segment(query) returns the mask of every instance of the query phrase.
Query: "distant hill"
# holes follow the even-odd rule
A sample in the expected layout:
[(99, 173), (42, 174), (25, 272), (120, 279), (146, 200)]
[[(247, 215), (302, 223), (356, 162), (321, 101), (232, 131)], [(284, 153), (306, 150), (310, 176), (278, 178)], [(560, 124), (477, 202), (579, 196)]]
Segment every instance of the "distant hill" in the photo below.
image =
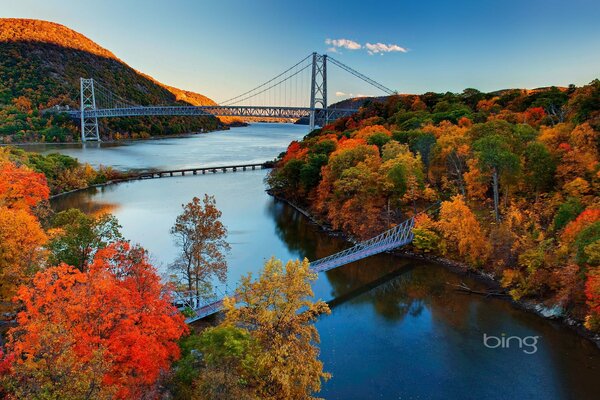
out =
[[(62, 25), (45, 21), (25, 19), (0, 19), (0, 142), (43, 141), (69, 141), (78, 140), (78, 130), (76, 125), (63, 117), (43, 115), (39, 111), (58, 104), (79, 107), (79, 77), (92, 77), (100, 81), (112, 92), (142, 105), (157, 104), (175, 104), (214, 105), (214, 101), (203, 95), (167, 86), (132, 68), (113, 54), (86, 37)], [(141, 137), (220, 129), (224, 125), (215, 117), (147, 117), (139, 118), (102, 120), (102, 132), (105, 138)]]

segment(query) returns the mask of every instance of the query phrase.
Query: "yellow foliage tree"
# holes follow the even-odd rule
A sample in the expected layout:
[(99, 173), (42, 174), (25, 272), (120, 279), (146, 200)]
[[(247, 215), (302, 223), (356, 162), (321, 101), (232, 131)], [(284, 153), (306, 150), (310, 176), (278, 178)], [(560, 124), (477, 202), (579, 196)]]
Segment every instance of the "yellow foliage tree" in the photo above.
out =
[(311, 394), (320, 390), (322, 381), (328, 379), (330, 375), (324, 372), (322, 362), (318, 360), (319, 351), (318, 347), (319, 335), (313, 324), (320, 314), (329, 314), (329, 308), (325, 302), (312, 300), (313, 294), (310, 282), (316, 279), (316, 274), (310, 271), (308, 260), (300, 261), (289, 261), (284, 267), (281, 261), (271, 258), (265, 265), (258, 279), (254, 282), (250, 274), (243, 278), (235, 296), (225, 299), (224, 305), (226, 313), (224, 325), (245, 327), (261, 349), (256, 359), (256, 380), (255, 385), (257, 398), (266, 399), (312, 399)]

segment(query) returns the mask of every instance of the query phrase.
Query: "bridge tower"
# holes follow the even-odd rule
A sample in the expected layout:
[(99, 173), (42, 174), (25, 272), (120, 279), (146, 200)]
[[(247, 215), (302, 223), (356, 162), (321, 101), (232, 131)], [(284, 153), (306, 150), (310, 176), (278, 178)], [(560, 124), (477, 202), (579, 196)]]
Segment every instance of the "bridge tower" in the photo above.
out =
[(91, 79), (80, 78), (80, 105), (81, 137), (82, 142), (91, 141), (100, 141), (97, 116), (90, 117), (85, 115), (85, 111), (91, 110), (96, 111), (96, 103), (93, 78)]
[(311, 86), (310, 109), (310, 129), (313, 130), (315, 128), (316, 106), (319, 105), (323, 108), (323, 117), (324, 121), (320, 121), (322, 126), (327, 123), (327, 55), (320, 55), (313, 51), (312, 58), (312, 71)]

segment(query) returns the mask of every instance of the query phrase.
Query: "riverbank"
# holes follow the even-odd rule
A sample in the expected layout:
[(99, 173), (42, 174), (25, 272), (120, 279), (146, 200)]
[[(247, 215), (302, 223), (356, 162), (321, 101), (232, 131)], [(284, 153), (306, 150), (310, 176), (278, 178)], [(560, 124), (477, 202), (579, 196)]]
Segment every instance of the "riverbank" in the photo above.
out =
[[(489, 290), (502, 291), (504, 295), (500, 296), (496, 296), (509, 303), (516, 308), (523, 310), (536, 315), (544, 319), (558, 322), (572, 330), (582, 337), (591, 341), (600, 349), (600, 334), (592, 332), (583, 326), (583, 322), (572, 318), (557, 306), (549, 307), (540, 302), (532, 300), (516, 300), (506, 293), (500, 284), (499, 279), (491, 274), (486, 273), (467, 264), (439, 256), (429, 254), (417, 253), (408, 249), (398, 249), (389, 253), (399, 257), (412, 259), (435, 263), (443, 266), (447, 269), (457, 274), (468, 277), (483, 283), (487, 286)], [(319, 220), (311, 213), (293, 202), (272, 192), (271, 190), (265, 191), (277, 200), (283, 202), (302, 214), (307, 218), (321, 230), (329, 235), (340, 237), (353, 244), (360, 242), (343, 232), (334, 230), (324, 222)], [(465, 291), (465, 295), (483, 295), (481, 294), (470, 294)]]
[[(177, 134), (165, 135), (157, 135), (145, 137), (128, 138), (107, 140), (102, 140), (101, 143), (106, 144), (124, 144), (130, 142), (136, 142), (144, 140), (157, 140), (171, 138), (176, 138), (193, 137), (193, 136), (205, 134), (213, 132), (227, 131), (234, 127), (245, 127), (250, 125), (244, 122), (234, 123), (229, 125), (225, 125), (220, 129), (211, 130), (195, 132), (189, 132)], [(68, 142), (24, 142), (0, 143), (0, 146), (32, 146), (44, 144), (59, 145), (65, 145), (84, 144), (80, 141), (72, 141)]]

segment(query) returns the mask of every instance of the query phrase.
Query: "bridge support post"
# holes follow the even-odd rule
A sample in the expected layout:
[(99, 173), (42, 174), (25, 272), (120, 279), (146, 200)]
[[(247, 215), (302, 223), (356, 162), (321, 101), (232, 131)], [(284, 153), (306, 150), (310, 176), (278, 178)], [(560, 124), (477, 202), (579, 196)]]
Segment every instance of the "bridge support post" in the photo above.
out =
[[(311, 94), (310, 101), (310, 119), (309, 124), (311, 132), (315, 128), (316, 122), (316, 106), (320, 105), (324, 113), (321, 119), (324, 119), (325, 123), (327, 122), (327, 55), (320, 55), (313, 51), (312, 60)], [(322, 126), (323, 122), (318, 121)]]
[(80, 111), (81, 133), (81, 138), (82, 142), (91, 141), (100, 141), (98, 125), (98, 121), (96, 116), (87, 116), (86, 111), (96, 111), (96, 104), (94, 86), (94, 80), (90, 79), (80, 78)]

